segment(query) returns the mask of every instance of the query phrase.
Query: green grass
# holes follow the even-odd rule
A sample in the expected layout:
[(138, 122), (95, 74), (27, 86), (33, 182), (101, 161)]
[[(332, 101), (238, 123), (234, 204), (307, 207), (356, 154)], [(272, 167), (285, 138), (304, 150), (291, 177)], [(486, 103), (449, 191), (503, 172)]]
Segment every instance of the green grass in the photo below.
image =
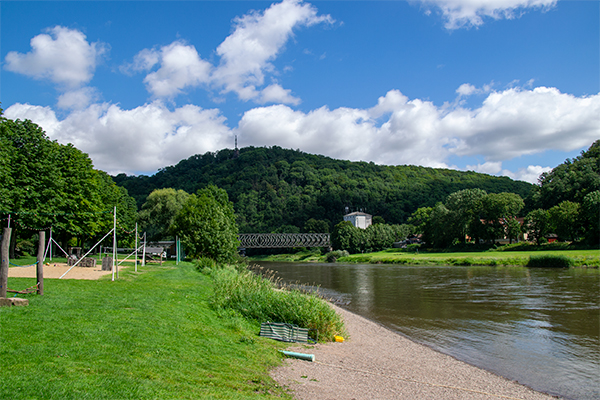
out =
[(351, 255), (338, 260), (339, 262), (362, 263), (382, 263), (416, 265), (508, 265), (527, 266), (531, 257), (548, 256), (558, 256), (567, 257), (572, 261), (572, 265), (579, 267), (583, 266), (594, 267), (600, 266), (600, 250), (559, 250), (537, 251), (493, 251), (477, 252), (409, 253), (394, 249), (389, 249), (381, 252)]
[[(281, 343), (258, 337), (259, 323), (236, 317), (219, 316), (209, 304), (214, 292), (211, 278), (197, 272), (191, 263), (182, 263), (176, 267), (170, 261), (162, 266), (152, 265), (140, 268), (137, 274), (130, 269), (121, 270), (121, 279), (111, 282), (109, 276), (97, 281), (45, 279), (45, 295), (19, 295), (29, 299), (29, 307), (0, 308), (0, 399), (253, 399), (281, 397), (290, 398), (269, 376), (267, 371), (280, 363), (281, 357), (277, 350), (284, 347)], [(9, 278), (10, 287), (29, 287), (35, 280), (24, 278)]]

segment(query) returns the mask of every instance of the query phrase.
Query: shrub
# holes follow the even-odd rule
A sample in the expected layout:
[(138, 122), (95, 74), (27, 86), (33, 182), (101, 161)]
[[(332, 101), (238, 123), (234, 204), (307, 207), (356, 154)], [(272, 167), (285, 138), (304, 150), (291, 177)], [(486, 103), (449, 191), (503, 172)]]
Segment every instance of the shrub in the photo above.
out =
[(288, 287), (281, 289), (276, 288), (277, 281), (271, 276), (265, 278), (248, 271), (241, 272), (229, 267), (213, 270), (211, 274), (215, 283), (215, 291), (212, 304), (215, 308), (223, 310), (230, 309), (246, 317), (262, 322), (270, 321), (292, 323), (304, 328), (315, 329), (322, 340), (333, 340), (333, 335), (345, 334), (342, 319), (328, 304), (315, 293), (302, 291)]
[(336, 250), (330, 252), (326, 254), (326, 261), (332, 263), (336, 262), (338, 258), (350, 256), (349, 255), (348, 251), (344, 250)]
[(212, 269), (210, 270), (217, 268), (218, 266), (217, 262), (213, 259), (208, 257), (200, 257), (200, 258), (193, 260), (193, 262), (198, 270), (202, 271), (205, 269)]
[(541, 255), (539, 256), (531, 256), (528, 263), (527, 262), (527, 267), (542, 268), (568, 268), (574, 265), (573, 260), (567, 256), (559, 255)]

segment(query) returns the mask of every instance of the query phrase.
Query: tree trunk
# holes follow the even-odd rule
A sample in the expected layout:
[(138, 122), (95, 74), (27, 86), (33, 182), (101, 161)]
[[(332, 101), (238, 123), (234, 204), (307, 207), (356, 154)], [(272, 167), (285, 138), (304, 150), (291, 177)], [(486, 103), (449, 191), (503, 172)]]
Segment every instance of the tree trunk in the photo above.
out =
[(0, 270), (0, 297), (6, 298), (7, 294), (7, 284), (9, 264), (9, 250), (11, 239), (11, 228), (4, 228), (3, 233), (2, 242), (0, 250), (1, 259)]
[(45, 247), (45, 231), (39, 231), (39, 240), (37, 258), (37, 264), (36, 273), (38, 289), (38, 294), (43, 296), (43, 267)]

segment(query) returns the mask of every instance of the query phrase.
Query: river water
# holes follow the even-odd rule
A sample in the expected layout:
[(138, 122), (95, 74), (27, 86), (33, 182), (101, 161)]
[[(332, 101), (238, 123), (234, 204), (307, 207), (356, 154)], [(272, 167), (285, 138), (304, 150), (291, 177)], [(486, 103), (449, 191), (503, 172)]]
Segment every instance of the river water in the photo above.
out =
[(318, 286), (320, 292), (348, 310), (380, 323), (392, 330), (458, 359), (519, 382), (536, 390), (570, 399), (600, 399), (600, 275), (597, 269), (532, 269), (517, 267), (443, 267), (358, 264), (259, 263), (274, 272), (286, 282)]

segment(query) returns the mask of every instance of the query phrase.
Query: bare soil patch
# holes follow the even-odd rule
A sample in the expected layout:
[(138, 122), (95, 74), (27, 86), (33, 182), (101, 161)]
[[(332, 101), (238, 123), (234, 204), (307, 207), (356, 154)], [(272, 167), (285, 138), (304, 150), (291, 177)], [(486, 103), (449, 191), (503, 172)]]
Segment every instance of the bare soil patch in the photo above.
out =
[[(76, 266), (69, 271), (62, 279), (96, 280), (103, 276), (111, 273), (111, 271), (101, 271), (101, 264), (96, 267), (94, 268), (85, 268)], [(50, 263), (44, 265), (43, 271), (44, 279), (59, 279), (70, 267), (65, 263)], [(35, 266), (23, 267), (10, 267), (8, 273), (8, 278), (13, 277), (36, 278), (36, 266)]]

